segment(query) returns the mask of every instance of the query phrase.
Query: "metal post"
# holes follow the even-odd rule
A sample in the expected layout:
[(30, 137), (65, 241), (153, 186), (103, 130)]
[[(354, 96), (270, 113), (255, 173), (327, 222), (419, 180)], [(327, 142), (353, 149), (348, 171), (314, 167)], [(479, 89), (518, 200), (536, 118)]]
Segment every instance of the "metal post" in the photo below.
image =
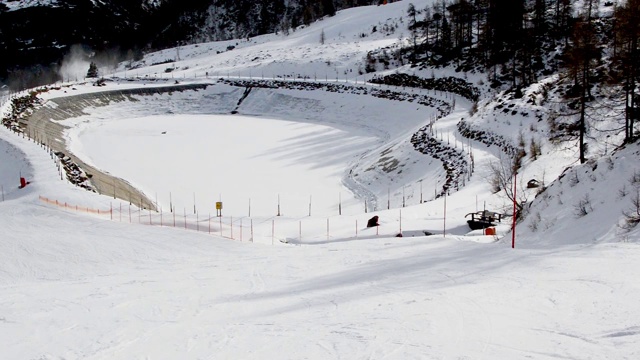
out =
[(446, 207), (447, 193), (445, 190), (444, 199), (444, 213), (443, 230), (443, 237), (446, 237)]
[(388, 202), (387, 209), (390, 209), (390, 188), (388, 188)]
[(278, 197), (277, 212), (277, 216), (281, 216), (280, 209), (280, 196), (278, 193)]
[(327, 217), (327, 241), (329, 238), (329, 220)]

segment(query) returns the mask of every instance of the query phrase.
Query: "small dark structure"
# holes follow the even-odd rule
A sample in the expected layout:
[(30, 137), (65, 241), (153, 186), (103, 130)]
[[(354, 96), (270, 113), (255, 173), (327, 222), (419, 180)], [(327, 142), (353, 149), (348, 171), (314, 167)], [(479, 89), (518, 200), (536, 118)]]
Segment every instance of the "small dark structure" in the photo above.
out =
[(25, 177), (20, 177), (20, 182), (19, 189), (25, 188), (26, 186), (27, 185), (31, 183), (24, 178)]
[(369, 219), (367, 224), (367, 228), (372, 227), (380, 226), (379, 225), (378, 221), (379, 217), (376, 215)]
[(527, 188), (538, 188), (540, 185), (539, 181), (535, 179), (532, 179), (527, 182)]
[(474, 213), (465, 214), (465, 218), (471, 215), (471, 219), (466, 221), (472, 230), (477, 230), (495, 226), (498, 221), (499, 223), (504, 215), (494, 212), (488, 210), (485, 210)]

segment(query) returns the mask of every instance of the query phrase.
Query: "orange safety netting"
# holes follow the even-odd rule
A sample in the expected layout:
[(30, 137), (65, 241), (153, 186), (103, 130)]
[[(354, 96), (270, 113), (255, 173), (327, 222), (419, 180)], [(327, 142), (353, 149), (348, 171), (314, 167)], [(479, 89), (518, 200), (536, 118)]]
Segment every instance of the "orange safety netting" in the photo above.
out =
[(77, 205), (69, 204), (66, 202), (61, 202), (57, 200), (53, 200), (43, 196), (39, 196), (39, 198), (42, 202), (53, 205), (63, 208), (71, 210), (79, 211), (88, 213), (101, 214), (108, 214), (112, 213), (110, 209), (106, 210), (96, 209), (86, 207), (82, 207)]

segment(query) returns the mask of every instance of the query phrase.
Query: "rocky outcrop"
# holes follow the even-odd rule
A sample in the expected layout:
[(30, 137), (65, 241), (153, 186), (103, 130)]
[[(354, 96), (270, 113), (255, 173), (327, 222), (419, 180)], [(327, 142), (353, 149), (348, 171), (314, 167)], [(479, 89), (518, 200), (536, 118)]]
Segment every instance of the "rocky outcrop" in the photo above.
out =
[(477, 101), (480, 95), (480, 90), (465, 80), (456, 77), (428, 78), (422, 78), (412, 75), (398, 73), (400, 74), (394, 74), (382, 76), (377, 76), (368, 81), (372, 83), (394, 86), (404, 86), (439, 91), (457, 94), (472, 101)]

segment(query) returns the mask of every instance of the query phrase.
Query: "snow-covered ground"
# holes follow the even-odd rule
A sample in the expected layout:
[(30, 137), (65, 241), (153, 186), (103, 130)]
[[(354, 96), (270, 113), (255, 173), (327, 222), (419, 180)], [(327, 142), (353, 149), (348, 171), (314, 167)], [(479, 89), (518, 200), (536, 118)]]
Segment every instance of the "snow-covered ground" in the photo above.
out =
[[(537, 125), (534, 115), (493, 116), (491, 106), (470, 117), (471, 102), (451, 94), (421, 92), (456, 106), (434, 124), (435, 136), (467, 158), (473, 153), (475, 169), (459, 190), (434, 200), (434, 193), (444, 185), (443, 163), (413, 149), (411, 135), (434, 119), (437, 109), (414, 102), (387, 100), (368, 94), (319, 90), (253, 89), (234, 115), (230, 114), (244, 90), (213, 79), (213, 69), (247, 77), (279, 77), (275, 70), (333, 83), (323, 71), (329, 63), (340, 68), (338, 82), (347, 87), (365, 86), (353, 75), (367, 50), (398, 41), (398, 35), (358, 37), (359, 32), (406, 12), (406, 1), (385, 6), (351, 9), (286, 36), (267, 35), (216, 56), (217, 43), (181, 48), (177, 70), (167, 74), (156, 65), (136, 68), (141, 81), (109, 81), (104, 88), (80, 83), (41, 94), (43, 101), (73, 94), (174, 84), (149, 78), (175, 76), (182, 83), (209, 82), (208, 89), (139, 97), (85, 109), (84, 115), (63, 121), (71, 151), (91, 164), (130, 181), (163, 207), (162, 212), (139, 211), (134, 203), (89, 192), (60, 179), (55, 161), (41, 146), (0, 127), (0, 350), (6, 359), (361, 359), (635, 359), (640, 357), (640, 288), (635, 275), (640, 268), (638, 233), (616, 226), (631, 210), (639, 182), (635, 180), (638, 146), (631, 145), (612, 156), (573, 169), (554, 182), (564, 168), (574, 164), (574, 149), (543, 143), (543, 156), (525, 160), (521, 178), (544, 180), (549, 189), (533, 200), (536, 189), (529, 189), (530, 215), (518, 228), (515, 250), (511, 248), (510, 217), (498, 229), (498, 237), (469, 231), (464, 215), (485, 208), (509, 212), (509, 201), (491, 191), (489, 164), (500, 159), (500, 149), (461, 137), (456, 125), (463, 118), (477, 129), (490, 130), (516, 144), (521, 131), (529, 141), (542, 135), (530, 130)], [(97, 215), (75, 210), (75, 205), (108, 211)], [(364, 227), (372, 215), (380, 216), (380, 227)], [(253, 68), (255, 54), (273, 61)], [(215, 217), (215, 202), (223, 200), (223, 218)], [(41, 201), (40, 196), (69, 205), (65, 208)], [(18, 189), (20, 175), (32, 182), (25, 189)], [(168, 55), (147, 56), (147, 66)], [(318, 44), (321, 29), (328, 37), (325, 45)], [(398, 93), (413, 94), (416, 90), (390, 88)], [(457, 75), (441, 68), (436, 75)], [(364, 198), (375, 200), (365, 210)], [(416, 1), (417, 8), (431, 1)], [(211, 71), (210, 78), (196, 74)], [(114, 75), (124, 78), (124, 68)]]

